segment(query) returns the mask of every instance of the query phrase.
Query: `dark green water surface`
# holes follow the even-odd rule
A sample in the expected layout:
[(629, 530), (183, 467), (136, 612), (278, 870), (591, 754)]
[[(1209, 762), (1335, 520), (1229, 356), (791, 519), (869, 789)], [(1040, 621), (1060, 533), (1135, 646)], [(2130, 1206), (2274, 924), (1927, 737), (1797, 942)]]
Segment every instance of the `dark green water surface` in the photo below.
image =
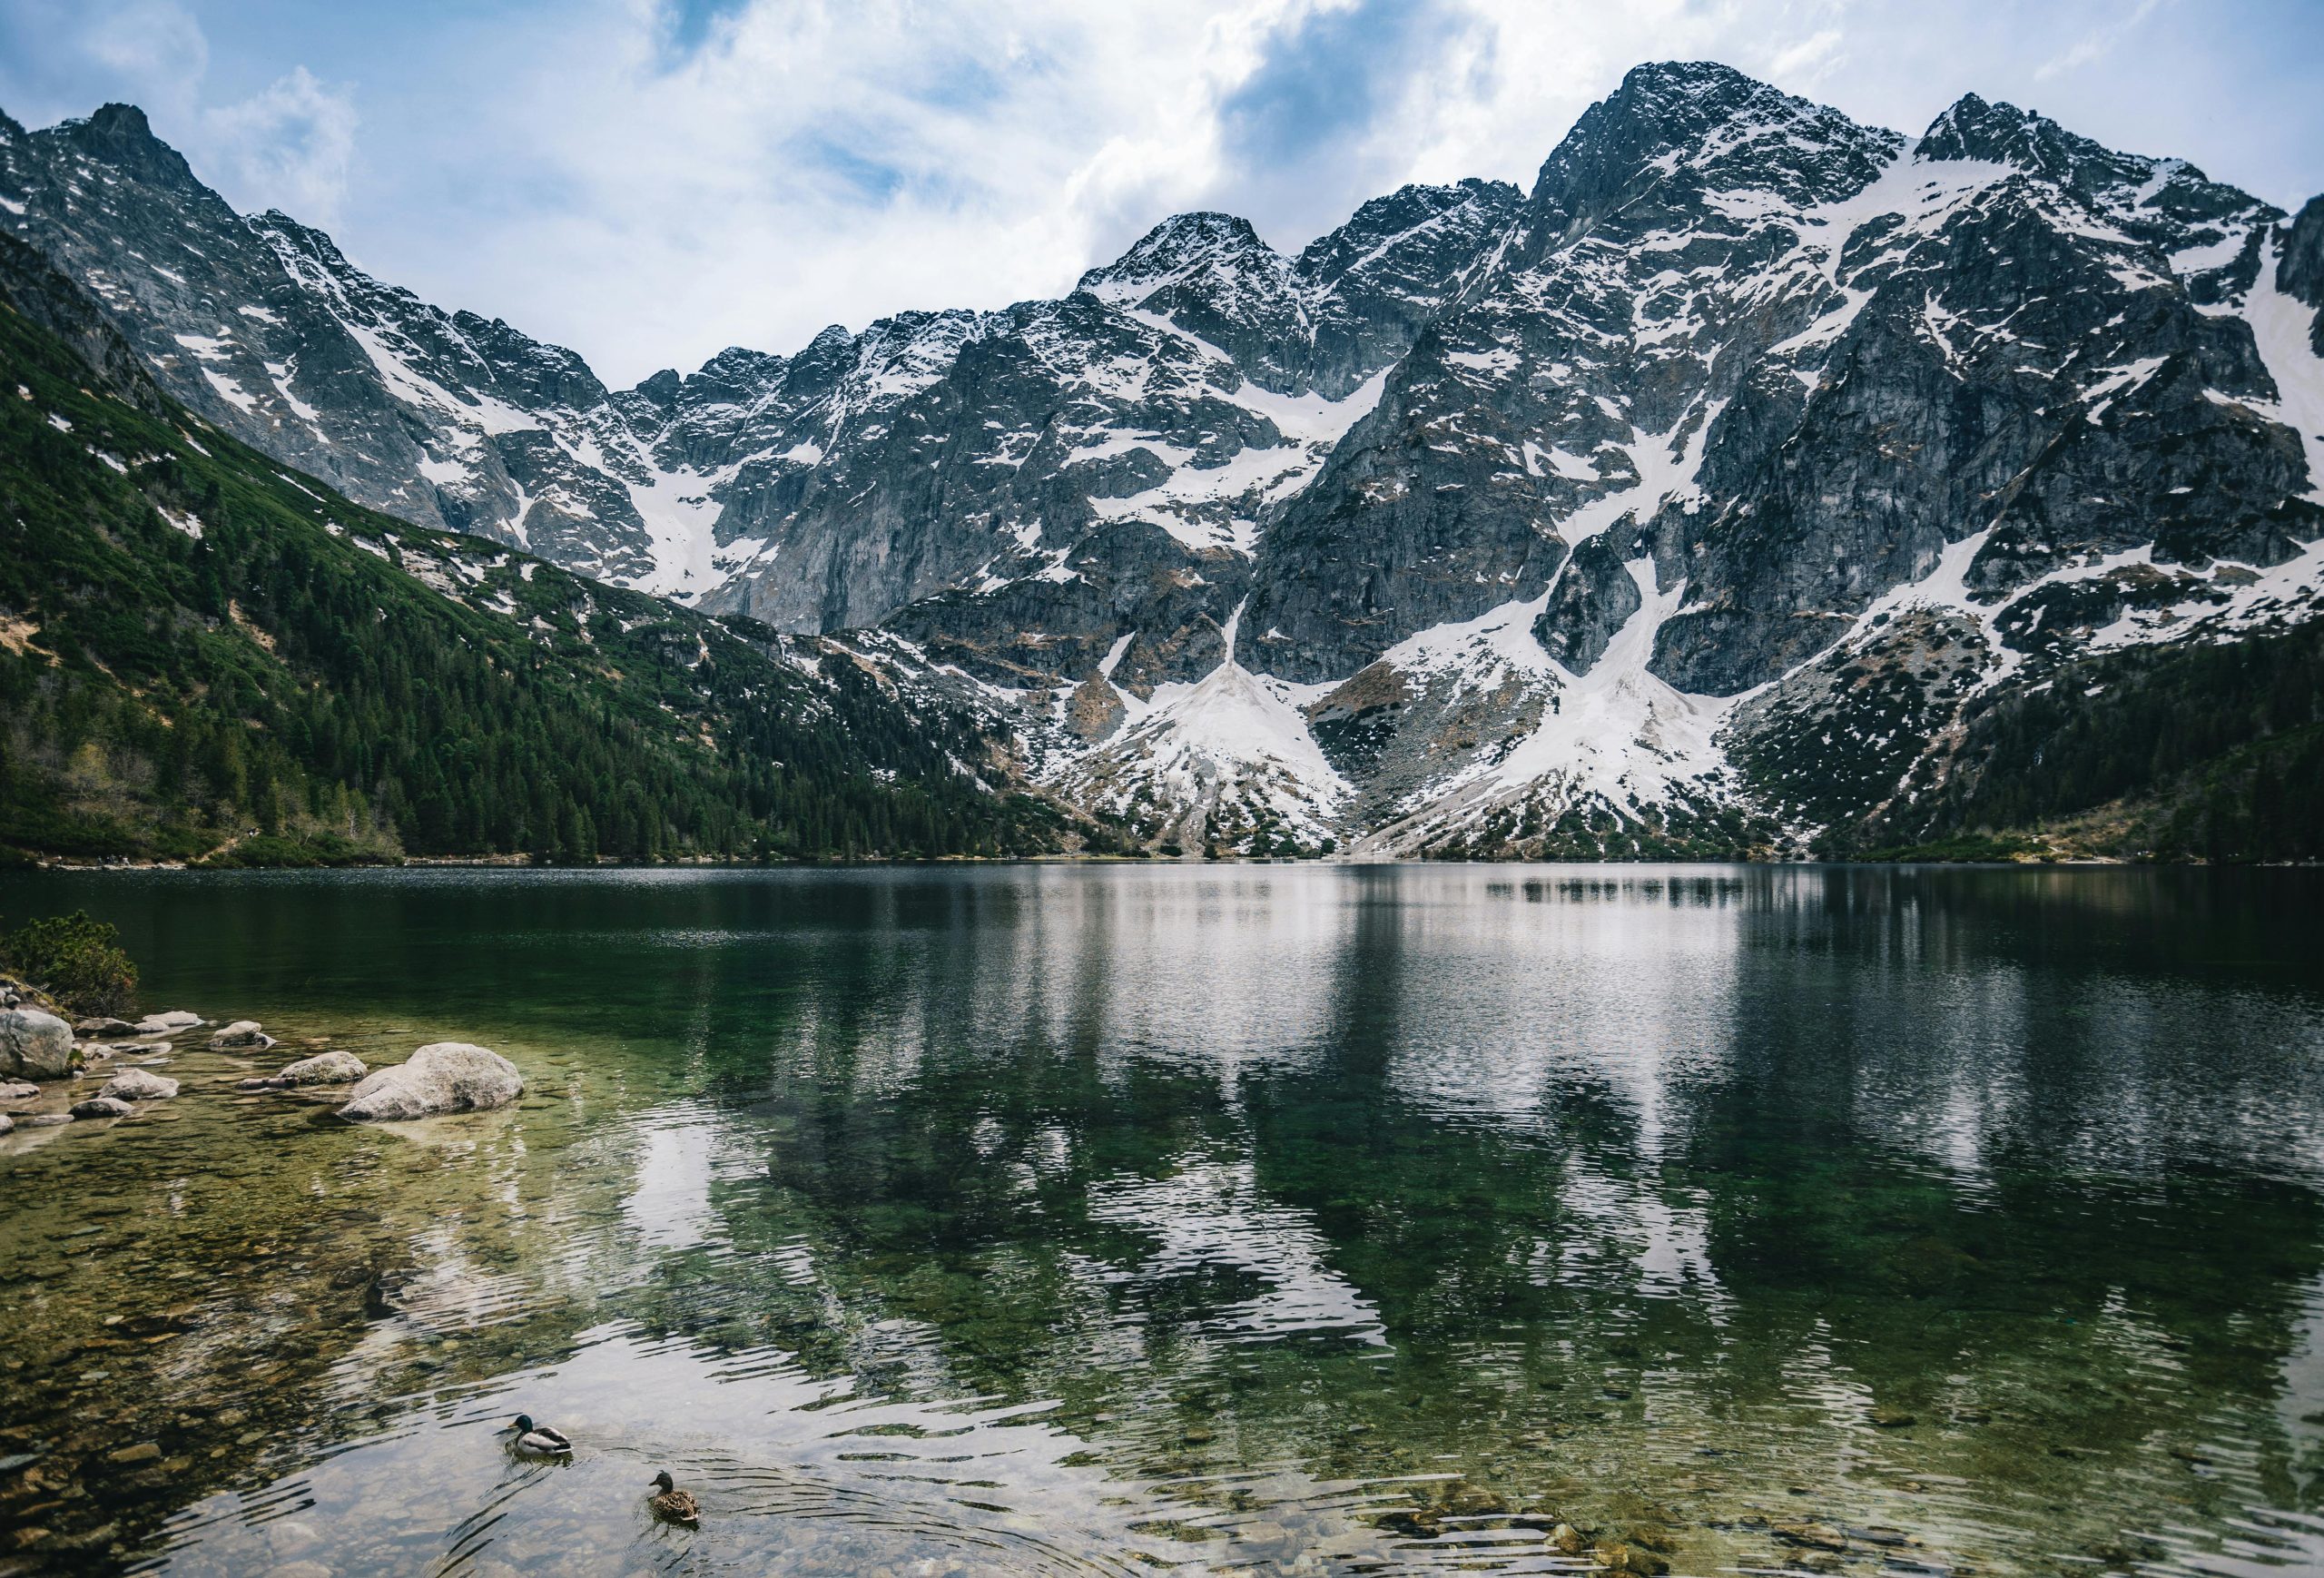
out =
[[(383, 1129), (340, 1126), (318, 1101), (231, 1090), (252, 1064), (182, 1040), (168, 1067), (185, 1092), (128, 1119), (0, 1139), (0, 1571), (227, 1574), (1385, 1573), (1444, 1569), (1904, 1573), (2318, 1573), (2324, 1549), (2324, 881), (2307, 873), (1878, 868), (1120, 867), (714, 873), (0, 876), (0, 915), (83, 906), (118, 923), (145, 970), (144, 1007), (262, 1020), (293, 1056), (317, 1037), (382, 1063), (438, 1038), (490, 1044), (527, 1075), (518, 1108)], [(521, 1408), (577, 1438), (570, 1465), (518, 1464), (495, 1431)], [(699, 1533), (654, 1525), (642, 1497), (662, 1466), (703, 1500)], [(1544, 1538), (1564, 1520), (1600, 1554)]]

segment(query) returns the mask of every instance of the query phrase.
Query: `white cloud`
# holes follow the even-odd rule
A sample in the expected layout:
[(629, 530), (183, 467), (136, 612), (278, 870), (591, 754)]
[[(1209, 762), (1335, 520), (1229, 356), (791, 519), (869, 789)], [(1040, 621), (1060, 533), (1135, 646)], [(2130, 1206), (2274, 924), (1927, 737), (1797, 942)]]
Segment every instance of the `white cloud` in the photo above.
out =
[(1827, 80), (1845, 59), (1841, 47), (1844, 35), (1838, 27), (1827, 27), (1777, 52), (1769, 62), (1769, 77), (1794, 86)]
[[(468, 145), (489, 147), (509, 203), (478, 227), (458, 276), (488, 281), (497, 301), (537, 300), (526, 328), (580, 340), (622, 380), (672, 360), (689, 367), (730, 342), (793, 350), (826, 321), (853, 325), (908, 306), (990, 306), (1067, 289), (1086, 263), (1217, 186), (1222, 170), (1216, 107), (1257, 65), (1269, 34), (1306, 8), (1305, 0), (1243, 0), (1204, 7), (1172, 0), (1131, 0), (1099, 11), (1073, 0), (972, 0), (940, 7), (871, 0), (860, 5), (753, 3), (717, 22), (702, 49), (671, 65), (652, 6), (608, 6), (569, 24), (517, 78), (478, 104)], [(432, 288), (465, 296), (451, 270), (428, 270)], [(519, 277), (554, 281), (546, 291), (519, 291)]]
[(115, 73), (150, 102), (168, 103), (190, 98), (206, 73), (209, 60), (207, 40), (193, 15), (172, 0), (118, 0), (76, 7), (78, 26), (71, 42), (96, 63)]
[(222, 186), (243, 198), (246, 207), (279, 207), (311, 223), (327, 226), (338, 222), (354, 148), (357, 117), (349, 94), (329, 90), (301, 65), (245, 101), (204, 112), (204, 150), (226, 164)]
[(2155, 10), (2161, 0), (2141, 0), (2127, 13), (2079, 36), (2069, 49), (2044, 61), (2034, 73), (2034, 80), (2045, 82), (2089, 65), (2104, 56), (2124, 37), (2142, 25)]

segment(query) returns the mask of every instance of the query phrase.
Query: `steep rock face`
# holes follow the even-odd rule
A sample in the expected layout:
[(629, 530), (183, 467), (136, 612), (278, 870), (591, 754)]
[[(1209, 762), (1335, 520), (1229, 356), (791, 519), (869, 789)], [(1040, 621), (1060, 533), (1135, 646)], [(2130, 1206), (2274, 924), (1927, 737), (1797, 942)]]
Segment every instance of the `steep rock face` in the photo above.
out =
[[(1999, 596), (2085, 557), (2151, 541), (2165, 558), (2279, 564), (2317, 533), (2307, 506), (2285, 501), (2306, 486), (2297, 443), (2250, 405), (2274, 392), (2247, 323), (2208, 306), (2274, 212), (2178, 163), (2106, 154), (2034, 117), (1971, 98), (1945, 113), (1912, 152), (1891, 167), (1828, 254), (1835, 305), (1816, 329), (1832, 347), (1796, 421), (1769, 448), (1766, 434), (1712, 433), (1720, 501), (1715, 510), (1662, 511), (1654, 528), (1690, 579), (1690, 602), (1659, 635), (1655, 668), (1682, 688), (1727, 695), (1771, 679), (1829, 645), (1882, 592), (1930, 573), (1947, 544), (1991, 532), (1967, 573), (1972, 586)], [(1796, 212), (1768, 211), (1759, 221), (1783, 236), (1801, 232)]]
[(2324, 357), (2324, 195), (2310, 199), (2284, 232), (2275, 279), (2276, 289), (2309, 307), (2319, 309), (2309, 329), (2311, 349)]
[(1640, 66), (1548, 155), (1530, 192), (1485, 181), (1401, 189), (1290, 256), (1231, 214), (1175, 215), (1064, 297), (992, 311), (907, 312), (777, 355), (741, 349), (611, 391), (575, 355), (382, 285), (282, 215), (235, 217), (127, 110), (0, 140), (1, 223), (91, 286), (165, 381), (227, 428), (404, 514), (519, 543), (559, 562), (796, 633), (883, 627), (851, 650), (884, 673), (948, 676), (977, 695), (1053, 785), (1178, 848), (1372, 848), (1394, 853), (1700, 853), (1764, 846), (1876, 814), (1896, 826), (1942, 777), (1965, 713), (2122, 645), (2221, 641), (2312, 615), (2324, 567), (2324, 202), (2293, 221), (2181, 162), (2113, 153), (2020, 109), (1968, 96), (1909, 139), (1702, 63)]
[(1364, 204), (1346, 223), (1302, 250), (1294, 270), (1309, 290), (1312, 343), (1307, 372), (1314, 388), (1331, 398), (1341, 398), (1401, 357), (1488, 263), (1521, 198), (1507, 184), (1470, 179), (1452, 185), (1412, 185)]
[[(263, 239), (195, 177), (182, 157), (153, 136), (142, 111), (113, 104), (87, 118), (34, 133), (0, 118), (0, 184), (11, 229), (95, 298), (169, 393), (238, 437), (330, 481), (359, 500), (437, 524), (432, 500), (400, 483), (415, 476), (423, 453), (357, 343), (328, 316), (308, 311)], [(332, 397), (327, 423), (305, 397), (327, 389)]]
[[(1340, 434), (1372, 408), (1378, 377), (1459, 287), (1518, 200), (1509, 186), (1471, 181), (1451, 188), (1413, 187), (1375, 202), (1293, 261), (1273, 251), (1243, 220), (1204, 212), (1168, 219), (1061, 301), (1024, 303), (1000, 313), (915, 316), (884, 321), (848, 346), (816, 342), (837, 366), (828, 380), (771, 409), (781, 428), (749, 434), (752, 452), (725, 488), (718, 536), (744, 566), (708, 605), (747, 612), (785, 629), (826, 628), (897, 618), (902, 626), (981, 645), (994, 619), (1058, 605), (1025, 583), (1086, 577), (1091, 538), (1129, 522), (1159, 528), (1173, 542), (1097, 581), (1073, 605), (1115, 609), (1098, 652), (1125, 632), (1167, 643), (1183, 625), (1151, 631), (1136, 616), (1154, 578), (1179, 574), (1187, 557), (1226, 551), (1247, 562), (1268, 511), (1308, 484)], [(1045, 678), (1088, 677), (1087, 617), (1064, 629), (1024, 626), (1021, 647), (1056, 654)], [(1223, 591), (1208, 598), (1204, 617), (1221, 626), (1233, 606)]]
[(1783, 243), (1739, 217), (1762, 203), (1837, 204), (1872, 183), (1896, 141), (1719, 67), (1652, 67), (1633, 72), (1615, 95), (1586, 113), (1551, 159), (1490, 270), (1392, 372), (1379, 409), (1272, 528), (1244, 634), (1248, 662), (1306, 681), (1349, 672), (1414, 632), (1539, 596), (1572, 544), (1673, 497), (1691, 504), (1708, 426), (1742, 396), (1745, 425), (1771, 430), (1799, 401), (1795, 357), (1768, 353), (1808, 326), (1832, 291), (1827, 281), (1768, 272)]
[(1637, 582), (1603, 535), (1586, 540), (1577, 547), (1531, 630), (1546, 652), (1576, 676), (1586, 675), (1602, 655), (1614, 636), (1640, 609), (1643, 601)]

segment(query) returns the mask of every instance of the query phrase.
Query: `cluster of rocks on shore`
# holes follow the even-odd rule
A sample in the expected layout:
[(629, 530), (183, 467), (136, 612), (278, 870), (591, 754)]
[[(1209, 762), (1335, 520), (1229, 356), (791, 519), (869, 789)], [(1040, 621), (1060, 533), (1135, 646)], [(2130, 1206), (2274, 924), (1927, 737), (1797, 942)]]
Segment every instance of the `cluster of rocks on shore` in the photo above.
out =
[[(176, 1039), (206, 1025), (201, 1016), (182, 1010), (155, 1014), (134, 1022), (104, 1016), (72, 1021), (27, 1003), (12, 991), (12, 1005), (0, 1009), (0, 1131), (133, 1115), (141, 1103), (177, 1098), (182, 1080), (153, 1071), (172, 1060)], [(358, 1122), (403, 1121), (439, 1113), (488, 1110), (512, 1103), (524, 1089), (522, 1076), (510, 1061), (484, 1047), (447, 1040), (421, 1046), (402, 1064), (370, 1070), (353, 1053), (330, 1049), (290, 1062), (272, 1076), (244, 1079), (232, 1088), (242, 1090), (292, 1090), (343, 1084), (353, 1086), (336, 1115)], [(207, 1040), (208, 1050), (245, 1055), (272, 1049), (279, 1043), (256, 1021), (240, 1020), (218, 1026)], [(122, 1057), (134, 1055), (139, 1062), (119, 1064), (94, 1091), (62, 1110), (20, 1111), (46, 1100), (42, 1084), (88, 1080)]]

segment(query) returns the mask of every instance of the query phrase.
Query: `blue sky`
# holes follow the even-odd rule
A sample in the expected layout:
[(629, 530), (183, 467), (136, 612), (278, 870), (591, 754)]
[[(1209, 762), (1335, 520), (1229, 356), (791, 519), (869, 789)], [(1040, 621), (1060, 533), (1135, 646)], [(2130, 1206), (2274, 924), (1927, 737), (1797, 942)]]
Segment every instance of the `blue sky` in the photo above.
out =
[(1716, 58), (1866, 120), (1914, 133), (1964, 91), (2028, 105), (2118, 148), (2180, 155), (2284, 207), (2324, 190), (2324, 5), (2316, 0), (0, 0), (0, 107), (34, 126), (129, 99), (240, 208), (279, 207), (330, 230), (362, 265), (439, 303), (482, 311), (583, 351), (610, 381), (628, 383), (665, 364), (690, 368), (728, 343), (793, 350), (822, 327), (914, 307), (991, 305), (1059, 291), (1168, 212), (1217, 207), (1246, 215), (1275, 244), (1292, 250), (1400, 182), (1484, 174), (1525, 184), (1575, 117), (1641, 59)]

